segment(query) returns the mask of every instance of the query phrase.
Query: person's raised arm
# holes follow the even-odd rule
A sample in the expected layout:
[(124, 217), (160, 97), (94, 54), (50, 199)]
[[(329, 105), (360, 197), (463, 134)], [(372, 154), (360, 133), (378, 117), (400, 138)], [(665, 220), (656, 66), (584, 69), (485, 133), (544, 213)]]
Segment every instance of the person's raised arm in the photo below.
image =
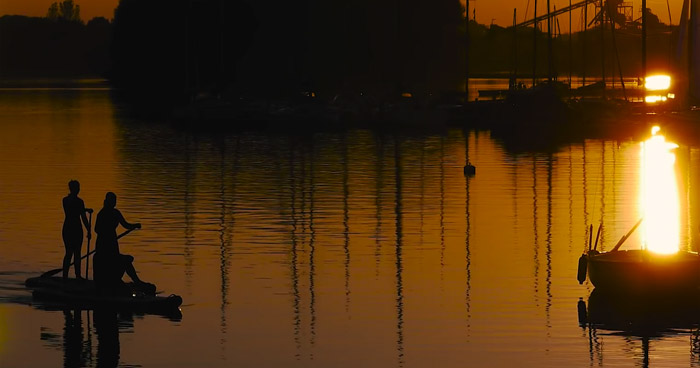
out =
[(140, 229), (142, 224), (138, 223), (131, 223), (127, 222), (123, 216), (120, 211), (115, 209), (117, 213), (118, 219), (120, 224), (125, 228), (130, 230), (135, 229)]

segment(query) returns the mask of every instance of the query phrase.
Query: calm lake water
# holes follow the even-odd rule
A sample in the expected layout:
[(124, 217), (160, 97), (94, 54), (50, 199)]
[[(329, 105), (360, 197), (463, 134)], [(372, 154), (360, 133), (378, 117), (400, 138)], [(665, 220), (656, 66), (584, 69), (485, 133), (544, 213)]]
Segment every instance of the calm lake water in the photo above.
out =
[[(599, 241), (608, 250), (639, 220), (640, 148), (639, 140), (582, 140), (549, 153), (511, 152), (488, 132), (449, 130), (439, 133), (377, 133), (366, 130), (295, 135), (258, 133), (194, 134), (167, 125), (130, 120), (122, 114), (105, 89), (13, 90), (0, 90), (0, 361), (0, 367), (110, 366), (131, 367), (530, 367), (636, 366), (675, 367), (700, 366), (700, 333), (693, 323), (656, 330), (631, 330), (579, 323), (579, 308), (587, 305), (593, 286), (576, 282), (577, 260), (588, 244), (589, 226), (604, 223)], [(24, 280), (59, 266), (63, 255), (61, 202), (70, 179), (80, 179), (85, 204), (99, 210), (106, 191), (118, 194), (118, 206), (129, 221), (142, 223), (144, 227), (120, 240), (122, 252), (132, 254), (140, 277), (184, 298), (180, 321), (152, 315), (101, 316), (99, 312), (62, 310), (37, 303), (24, 286)], [(698, 249), (698, 196), (700, 157), (698, 146), (686, 143), (675, 150), (680, 214), (680, 248)], [(477, 174), (469, 179), (462, 171), (467, 160), (477, 166)], [(630, 248), (640, 242), (639, 230), (628, 239)]]

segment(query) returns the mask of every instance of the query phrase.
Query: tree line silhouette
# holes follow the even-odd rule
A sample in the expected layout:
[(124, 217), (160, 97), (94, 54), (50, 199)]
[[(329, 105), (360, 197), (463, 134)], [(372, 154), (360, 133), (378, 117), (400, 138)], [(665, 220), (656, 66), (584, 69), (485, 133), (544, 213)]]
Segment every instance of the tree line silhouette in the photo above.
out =
[(121, 0), (114, 15), (113, 80), (116, 85), (134, 93), (152, 95), (148, 90), (167, 91), (167, 100), (186, 101), (199, 94), (228, 94), (270, 98), (279, 98), (310, 91), (320, 96), (331, 96), (340, 92), (353, 93), (366, 92), (385, 93), (399, 89), (444, 90), (457, 88), (459, 81), (459, 42), (460, 8), (458, 2), (442, 0), (431, 2), (408, 0), (398, 4), (394, 2), (362, 0), (347, 2), (305, 0), (293, 2), (276, 0), (261, 2), (206, 0), (195, 1), (135, 0)]
[(105, 76), (110, 67), (109, 41), (112, 33), (110, 21), (102, 17), (92, 18), (86, 25), (76, 21), (12, 15), (0, 16), (0, 78), (35, 78)]
[[(354, 1), (342, 2), (319, 0), (282, 1), (210, 0), (120, 0), (111, 22), (103, 18), (95, 18), (84, 24), (79, 16), (79, 6), (70, 0), (52, 4), (45, 18), (6, 16), (0, 17), (0, 78), (93, 75), (106, 76), (123, 96), (134, 102), (155, 106), (185, 104), (203, 96), (223, 97), (286, 98), (310, 91), (322, 99), (341, 94), (366, 94), (384, 100), (408, 91), (415, 96), (457, 91), (464, 86), (466, 43), (464, 9), (457, 0)], [(469, 63), (472, 76), (507, 76), (516, 71), (524, 78), (533, 71), (532, 27), (514, 30), (494, 25), (486, 26), (471, 20)], [(589, 29), (585, 37), (579, 31), (573, 35), (571, 48), (566, 34), (554, 38), (554, 70), (563, 76), (571, 69), (574, 75), (599, 76), (602, 68), (600, 53), (605, 49), (608, 78), (616, 64), (609, 27), (601, 37), (599, 29)], [(667, 64), (672, 55), (673, 44), (669, 27), (659, 23), (650, 29), (648, 53), (651, 66)], [(617, 44), (624, 75), (637, 77), (640, 67), (640, 43), (638, 34), (618, 32)], [(537, 70), (541, 77), (547, 72), (546, 33), (537, 31), (535, 35), (538, 43)]]

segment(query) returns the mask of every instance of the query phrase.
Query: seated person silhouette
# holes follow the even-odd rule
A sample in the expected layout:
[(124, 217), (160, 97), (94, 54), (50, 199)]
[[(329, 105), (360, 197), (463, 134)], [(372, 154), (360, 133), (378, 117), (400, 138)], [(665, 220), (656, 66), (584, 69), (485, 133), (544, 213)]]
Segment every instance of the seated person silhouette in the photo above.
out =
[(130, 255), (120, 254), (116, 230), (117, 226), (121, 225), (127, 229), (141, 229), (141, 223), (131, 224), (125, 220), (121, 212), (116, 208), (117, 196), (111, 192), (107, 192), (104, 202), (104, 206), (97, 215), (95, 230), (97, 234), (96, 249), (94, 260), (94, 279), (99, 291), (103, 293), (131, 295), (132, 291), (130, 287), (121, 280), (125, 272), (133, 281), (135, 286), (150, 292), (155, 292), (155, 287), (140, 280), (133, 265), (134, 258)]
[(76, 180), (72, 180), (68, 182), (69, 194), (63, 198), (62, 203), (65, 217), (62, 229), (62, 234), (65, 250), (65, 254), (63, 260), (63, 271), (62, 276), (64, 280), (67, 279), (72, 259), (73, 261), (76, 278), (81, 280), (81, 251), (83, 240), (83, 224), (87, 231), (87, 238), (91, 239), (91, 225), (85, 214), (87, 212), (92, 214), (93, 210), (85, 207), (84, 202), (78, 195), (80, 191), (80, 183)]

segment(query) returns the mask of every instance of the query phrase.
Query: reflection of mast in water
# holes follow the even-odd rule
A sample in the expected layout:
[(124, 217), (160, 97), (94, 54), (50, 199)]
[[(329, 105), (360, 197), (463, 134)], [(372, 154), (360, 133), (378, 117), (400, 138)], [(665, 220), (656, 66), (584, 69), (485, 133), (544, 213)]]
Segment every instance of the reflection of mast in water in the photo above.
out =
[[(550, 311), (552, 304), (552, 295), (551, 291), (552, 277), (552, 202), (553, 198), (552, 194), (553, 158), (551, 152), (548, 156), (547, 165), (547, 216), (546, 239), (546, 257), (547, 261), (546, 290), (547, 299), (545, 308), (546, 318), (546, 325), (548, 329), (552, 327), (550, 319)], [(547, 333), (549, 334), (549, 329)]]
[(419, 213), (420, 220), (419, 237), (419, 241), (420, 249), (423, 249), (424, 239), (424, 210), (425, 188), (425, 148), (426, 142), (421, 140), (420, 149), (420, 190)]
[(347, 138), (347, 134), (343, 134), (342, 141), (342, 162), (343, 174), (342, 178), (343, 182), (343, 225), (344, 243), (343, 247), (345, 256), (344, 267), (345, 265), (345, 308), (346, 312), (349, 312), (350, 297), (350, 288), (349, 284), (350, 276), (350, 261), (349, 238), (349, 206), (348, 202), (349, 198), (349, 173)]
[[(510, 174), (512, 181), (511, 185), (512, 201), (513, 209), (512, 207), (513, 219), (513, 228), (517, 234), (518, 230), (518, 179), (518, 156), (514, 154), (513, 161), (510, 167)], [(518, 237), (517, 235), (513, 238), (515, 249), (519, 248), (518, 245)]]
[(444, 272), (445, 240), (444, 212), (445, 193), (444, 182), (445, 181), (444, 162), (444, 137), (441, 136), (440, 139), (440, 216), (439, 214), (440, 222), (440, 234), (441, 254), (440, 258), (441, 270), (441, 288), (444, 288)]
[[(221, 284), (221, 332), (222, 338), (221, 343), (222, 349), (226, 344), (225, 338), (227, 330), (226, 308), (228, 304), (228, 295), (230, 280), (229, 276), (230, 258), (230, 249), (233, 243), (233, 230), (235, 223), (235, 208), (236, 178), (238, 170), (239, 142), (239, 138), (236, 137), (233, 155), (232, 179), (231, 200), (231, 208), (227, 208), (226, 181), (226, 140), (221, 141), (221, 162), (220, 166), (221, 182), (220, 187), (221, 205), (220, 228), (220, 262)], [(230, 218), (230, 226), (227, 226), (227, 213)]]
[(588, 327), (589, 349), (589, 360), (592, 366), (602, 366), (603, 357), (602, 354), (602, 344), (597, 334), (597, 330), (590, 325)]
[[(188, 288), (191, 287), (191, 283), (193, 274), (193, 254), (192, 245), (194, 237), (193, 220), (193, 206), (195, 199), (191, 188), (194, 182), (194, 178), (196, 169), (196, 161), (193, 165), (191, 154), (191, 150), (197, 151), (197, 142), (194, 140), (194, 147), (190, 148), (190, 137), (187, 136), (185, 153), (186, 157), (185, 168), (185, 191), (184, 195), (185, 229), (185, 247), (184, 252), (185, 264), (185, 282)], [(192, 168), (194, 164), (195, 169)]]
[(539, 242), (537, 224), (537, 210), (538, 206), (537, 199), (537, 174), (536, 157), (534, 154), (532, 157), (532, 173), (531, 173), (533, 180), (532, 191), (533, 189), (533, 220), (534, 242), (534, 252), (533, 256), (534, 272), (534, 292), (535, 300), (538, 301), (539, 283)]
[(383, 185), (384, 157), (384, 146), (382, 138), (378, 138), (376, 144), (377, 150), (375, 191), (376, 221), (375, 236), (375, 260), (376, 266), (375, 275), (378, 276), (380, 268), (381, 240), (382, 212), (382, 208), (381, 197)]
[(645, 368), (649, 367), (649, 340), (650, 340), (649, 336), (643, 336), (642, 339), (643, 360), (642, 365)]
[[(313, 349), (315, 343), (316, 332), (315, 330), (316, 324), (315, 301), (315, 234), (314, 219), (315, 197), (314, 171), (315, 151), (313, 141), (310, 144), (309, 181), (310, 208), (309, 209), (309, 230), (310, 234), (309, 241), (309, 289), (310, 301), (309, 305), (310, 313), (310, 344)], [(313, 350), (310, 355), (313, 359)]]
[(225, 146), (226, 142), (223, 138), (220, 144), (220, 199), (221, 203), (220, 224), (219, 236), (220, 240), (220, 266), (221, 288), (220, 321), (221, 333), (220, 347), (225, 350), (226, 342), (225, 336), (227, 328), (226, 313), (228, 282), (227, 265), (228, 261), (226, 232), (227, 228), (226, 223), (226, 203), (225, 180), (225, 157), (226, 153)]
[(294, 146), (290, 146), (289, 161), (289, 178), (290, 184), (292, 229), (291, 234), (291, 264), (292, 282), (293, 302), (294, 324), (294, 338), (297, 351), (296, 356), (299, 359), (301, 347), (300, 339), (301, 321), (300, 305), (301, 299), (299, 289), (299, 280), (297, 246), (297, 227), (298, 223), (296, 209), (296, 190), (295, 165), (294, 154), (295, 156)]
[[(471, 226), (470, 209), (470, 182), (471, 178), (469, 175), (465, 175), (465, 223), (466, 221), (465, 230), (465, 263), (466, 273), (465, 296), (466, 316), (467, 328), (472, 327), (470, 326), (471, 320), (471, 278), (470, 235)], [(465, 131), (465, 166), (470, 162), (469, 157), (469, 133)]]
[(691, 330), (690, 335), (690, 341), (691, 357), (690, 362), (693, 367), (700, 365), (700, 330), (696, 327)]
[(396, 267), (396, 286), (397, 330), (397, 345), (399, 366), (402, 367), (404, 363), (403, 330), (403, 296), (402, 273), (402, 240), (403, 235), (402, 230), (402, 174), (400, 148), (400, 139), (395, 136), (394, 146), (395, 168), (395, 197), (396, 245), (395, 249)]

